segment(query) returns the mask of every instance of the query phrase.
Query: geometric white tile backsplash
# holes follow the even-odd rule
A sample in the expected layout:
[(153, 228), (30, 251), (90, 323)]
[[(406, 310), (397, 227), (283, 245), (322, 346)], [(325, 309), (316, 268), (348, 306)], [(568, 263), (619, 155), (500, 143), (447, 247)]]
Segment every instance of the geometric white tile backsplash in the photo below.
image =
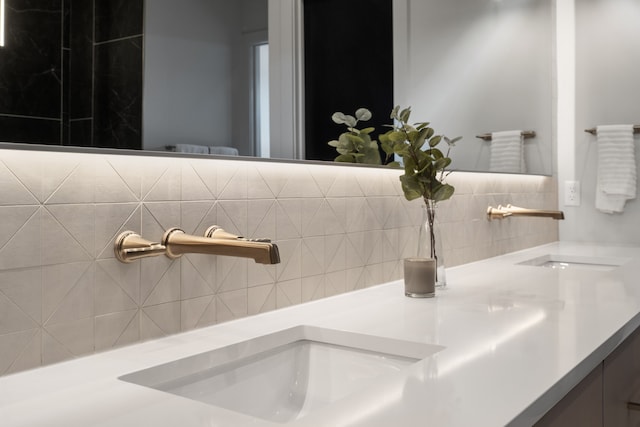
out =
[[(0, 150), (0, 376), (90, 353), (342, 293), (402, 277), (401, 260), (412, 253), (422, 215), (421, 203), (404, 201), (398, 179), (399, 171), (376, 168), (211, 159), (203, 158)], [(488, 222), (485, 217), (486, 206), (510, 203), (535, 208), (556, 209), (556, 181), (549, 177), (454, 172), (448, 181), (457, 188), (453, 198), (438, 205), (447, 266), (452, 266), (558, 240), (557, 222), (548, 219), (532, 218)], [(182, 227), (187, 233), (200, 234), (214, 223), (239, 235), (271, 238), (279, 244), (282, 262), (276, 265), (263, 265), (241, 258), (188, 254), (174, 261), (162, 256), (123, 265), (114, 258), (113, 241), (122, 230), (133, 230), (152, 240), (159, 240), (168, 227)]]

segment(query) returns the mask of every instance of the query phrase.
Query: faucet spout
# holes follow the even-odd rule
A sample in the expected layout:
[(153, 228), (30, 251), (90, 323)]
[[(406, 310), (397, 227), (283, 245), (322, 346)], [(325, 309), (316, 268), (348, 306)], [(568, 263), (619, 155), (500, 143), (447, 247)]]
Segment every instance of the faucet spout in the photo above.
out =
[(179, 228), (172, 228), (166, 231), (162, 239), (162, 243), (166, 248), (166, 255), (170, 258), (175, 259), (186, 253), (194, 253), (252, 258), (256, 263), (267, 264), (276, 264), (280, 262), (279, 250), (276, 244), (269, 242), (241, 239), (205, 237), (196, 236), (187, 234)]
[(489, 206), (487, 210), (487, 216), (489, 220), (498, 219), (502, 219), (513, 216), (545, 217), (551, 218), (557, 220), (564, 220), (564, 215), (563, 211), (551, 210), (531, 209), (519, 207), (509, 204), (506, 206), (498, 205), (497, 209)]

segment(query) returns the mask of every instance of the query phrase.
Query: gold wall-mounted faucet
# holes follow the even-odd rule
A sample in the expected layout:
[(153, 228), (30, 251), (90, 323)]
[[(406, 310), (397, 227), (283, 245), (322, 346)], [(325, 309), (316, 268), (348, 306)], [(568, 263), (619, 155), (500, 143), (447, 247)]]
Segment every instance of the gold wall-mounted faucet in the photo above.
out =
[(166, 255), (170, 258), (175, 259), (186, 253), (194, 253), (252, 258), (256, 263), (267, 264), (276, 264), (280, 262), (279, 250), (276, 244), (272, 243), (267, 239), (248, 239), (228, 233), (216, 226), (208, 228), (204, 237), (186, 234), (181, 228), (172, 228), (166, 231), (162, 239), (162, 243), (166, 248)]
[(543, 217), (548, 217), (557, 220), (564, 220), (564, 214), (562, 211), (533, 209), (522, 208), (509, 204), (505, 206), (500, 205), (496, 208), (489, 206), (487, 210), (487, 216), (489, 220), (498, 219), (502, 219), (514, 216)]
[(114, 246), (115, 255), (118, 260), (124, 263), (129, 263), (142, 258), (157, 256), (165, 254), (166, 247), (160, 243), (150, 241), (143, 238), (137, 233), (130, 231), (126, 231), (117, 236)]

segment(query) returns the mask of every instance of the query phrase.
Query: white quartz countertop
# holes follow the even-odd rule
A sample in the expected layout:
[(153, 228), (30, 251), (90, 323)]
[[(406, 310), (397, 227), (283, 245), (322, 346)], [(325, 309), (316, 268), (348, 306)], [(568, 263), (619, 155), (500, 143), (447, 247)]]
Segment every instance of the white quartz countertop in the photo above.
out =
[[(379, 380), (370, 388), (350, 395), (287, 425), (301, 426), (526, 426), (531, 425), (606, 357), (626, 337), (640, 325), (640, 248), (606, 246), (560, 242), (448, 269), (448, 287), (432, 299), (412, 299), (404, 296), (402, 281), (387, 284), (250, 317), (0, 378), (0, 426), (5, 427), (29, 426), (100, 427), (152, 426), (157, 427), (271, 426), (280, 425), (117, 379), (118, 376), (298, 325), (308, 325), (444, 346), (438, 353)], [(610, 272), (581, 269), (558, 270), (517, 264), (548, 253), (616, 259), (624, 264)]]

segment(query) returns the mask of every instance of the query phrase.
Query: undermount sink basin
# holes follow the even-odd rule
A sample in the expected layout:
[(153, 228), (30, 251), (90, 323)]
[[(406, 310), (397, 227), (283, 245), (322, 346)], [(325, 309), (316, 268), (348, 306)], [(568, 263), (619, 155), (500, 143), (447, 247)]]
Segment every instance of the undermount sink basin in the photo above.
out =
[(550, 254), (540, 256), (517, 264), (522, 265), (538, 266), (547, 268), (563, 270), (570, 269), (585, 269), (601, 271), (608, 271), (613, 270), (624, 264), (627, 260), (626, 259), (607, 257), (594, 257), (570, 255)]
[(301, 418), (314, 410), (365, 388), (381, 376), (392, 374), (443, 349), (441, 346), (392, 339), (308, 326), (298, 326), (267, 335), (122, 376), (121, 380), (170, 393), (269, 421), (283, 423)]

